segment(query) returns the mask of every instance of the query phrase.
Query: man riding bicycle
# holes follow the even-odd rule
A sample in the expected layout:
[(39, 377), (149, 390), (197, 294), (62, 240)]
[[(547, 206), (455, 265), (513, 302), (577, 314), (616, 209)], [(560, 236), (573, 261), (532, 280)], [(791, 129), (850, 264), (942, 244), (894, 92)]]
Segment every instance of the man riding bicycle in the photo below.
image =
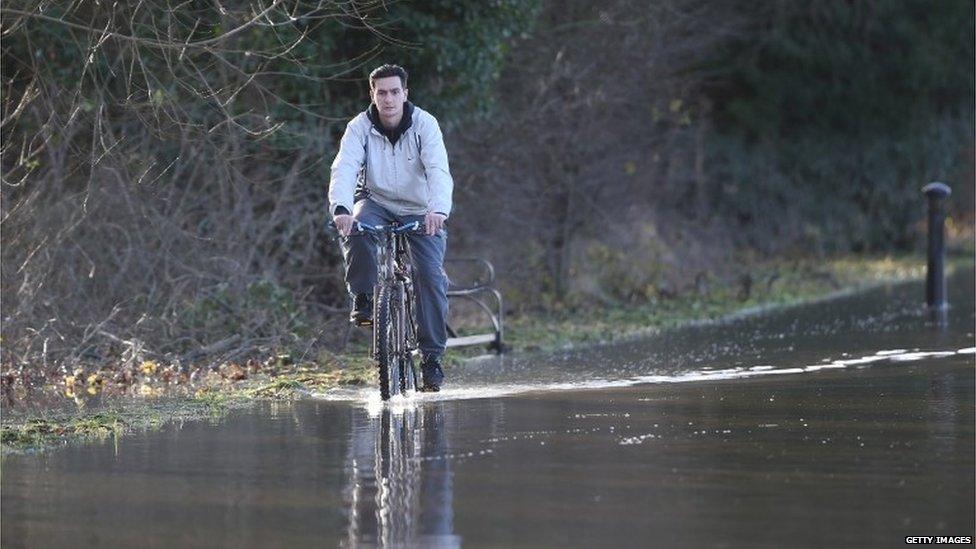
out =
[(346, 266), (345, 280), (354, 304), (349, 320), (360, 326), (372, 325), (372, 292), (377, 280), (376, 239), (370, 234), (351, 234), (355, 220), (370, 225), (383, 225), (394, 221), (403, 224), (419, 221), (425, 229), (424, 234), (410, 234), (409, 238), (416, 289), (416, 317), (424, 391), (438, 391), (443, 379), (441, 360), (447, 341), (448, 280), (443, 267), (447, 237), (444, 225), (451, 211), (453, 184), (442, 134), (435, 117), (407, 101), (407, 72), (400, 66), (386, 64), (370, 73), (371, 105), (348, 123), (332, 166), (328, 196), (330, 211), (342, 237), (342, 248)]

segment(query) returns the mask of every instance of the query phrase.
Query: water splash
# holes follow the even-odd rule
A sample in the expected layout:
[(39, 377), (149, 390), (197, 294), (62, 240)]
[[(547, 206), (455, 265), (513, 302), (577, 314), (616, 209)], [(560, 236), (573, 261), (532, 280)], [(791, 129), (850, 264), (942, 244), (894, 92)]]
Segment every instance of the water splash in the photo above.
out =
[(510, 383), (480, 383), (471, 380), (463, 386), (444, 389), (437, 393), (410, 392), (406, 395), (398, 395), (383, 403), (376, 388), (340, 388), (312, 394), (313, 398), (332, 401), (346, 401), (362, 403), (371, 417), (377, 417), (386, 408), (398, 414), (413, 409), (422, 403), (429, 402), (504, 397), (534, 392), (601, 390), (647, 384), (685, 383), (702, 381), (729, 380), (775, 375), (799, 375), (824, 370), (866, 366), (874, 364), (890, 364), (942, 358), (959, 355), (976, 354), (976, 348), (969, 347), (952, 351), (928, 351), (899, 349), (881, 350), (869, 355), (854, 358), (834, 359), (822, 359), (821, 363), (797, 367), (787, 367), (767, 364), (716, 369), (709, 367), (668, 374), (651, 374), (632, 376), (618, 379), (602, 378), (579, 381), (545, 381)]

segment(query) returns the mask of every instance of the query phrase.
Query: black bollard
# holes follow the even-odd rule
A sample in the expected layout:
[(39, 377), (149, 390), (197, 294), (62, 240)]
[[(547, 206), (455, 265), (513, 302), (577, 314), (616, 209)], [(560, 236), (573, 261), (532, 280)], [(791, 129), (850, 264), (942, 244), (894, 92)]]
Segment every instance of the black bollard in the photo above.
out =
[(926, 285), (926, 303), (932, 309), (938, 311), (945, 310), (948, 306), (946, 296), (945, 271), (944, 262), (945, 258), (944, 227), (946, 214), (945, 209), (945, 199), (952, 193), (949, 186), (940, 182), (932, 182), (921, 189), (928, 199), (928, 255)]

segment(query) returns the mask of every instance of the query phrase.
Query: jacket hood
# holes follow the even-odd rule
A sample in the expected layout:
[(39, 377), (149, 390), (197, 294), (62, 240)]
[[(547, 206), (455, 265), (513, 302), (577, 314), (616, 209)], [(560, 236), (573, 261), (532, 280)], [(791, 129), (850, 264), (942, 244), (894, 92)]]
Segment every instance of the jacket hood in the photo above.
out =
[(412, 126), (414, 107), (408, 100), (404, 104), (403, 115), (397, 128), (390, 130), (386, 129), (382, 124), (375, 104), (371, 103), (367, 110), (367, 116), (374, 128), (389, 139), (392, 144), (396, 144), (400, 136)]

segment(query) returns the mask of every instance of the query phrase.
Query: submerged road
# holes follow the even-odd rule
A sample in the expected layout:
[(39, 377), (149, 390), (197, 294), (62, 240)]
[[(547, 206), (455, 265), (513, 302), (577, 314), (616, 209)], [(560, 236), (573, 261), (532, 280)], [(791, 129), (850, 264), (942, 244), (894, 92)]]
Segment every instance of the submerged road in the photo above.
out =
[(2, 468), (2, 543), (3, 547), (213, 546), (616, 547), (820, 547), (833, 544), (885, 547), (904, 544), (906, 536), (973, 536), (976, 523), (973, 271), (952, 278), (948, 323), (932, 323), (921, 306), (921, 283), (904, 284), (719, 324), (692, 327), (621, 344), (558, 354), (482, 360), (450, 373), (450, 388), (437, 395), (418, 395), (383, 406), (372, 391), (335, 391), (296, 403), (264, 403), (213, 423), (193, 422), (101, 444), (73, 445), (53, 452), (5, 457)]

